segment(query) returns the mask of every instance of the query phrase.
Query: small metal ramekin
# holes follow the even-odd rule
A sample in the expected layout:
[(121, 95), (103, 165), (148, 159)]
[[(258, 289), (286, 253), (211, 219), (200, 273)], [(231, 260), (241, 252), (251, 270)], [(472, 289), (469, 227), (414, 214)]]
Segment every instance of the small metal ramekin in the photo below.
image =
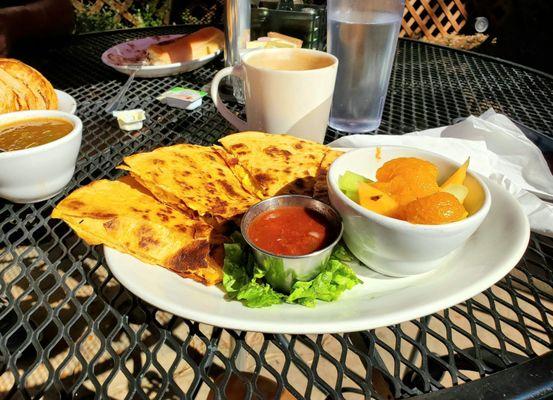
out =
[[(343, 233), (343, 227), (340, 215), (331, 206), (307, 196), (297, 195), (281, 195), (264, 200), (251, 207), (242, 218), (241, 227), (241, 232), (246, 242), (251, 246), (255, 257), (260, 266), (266, 270), (265, 280), (274, 288), (284, 292), (289, 292), (296, 281), (307, 281), (313, 279), (321, 270), (328, 261), (335, 246), (341, 238)], [(248, 233), (250, 225), (255, 218), (263, 212), (287, 206), (298, 206), (305, 207), (316, 212), (325, 218), (331, 231), (337, 236), (324, 248), (305, 255), (293, 256), (273, 254), (256, 246), (250, 239)]]

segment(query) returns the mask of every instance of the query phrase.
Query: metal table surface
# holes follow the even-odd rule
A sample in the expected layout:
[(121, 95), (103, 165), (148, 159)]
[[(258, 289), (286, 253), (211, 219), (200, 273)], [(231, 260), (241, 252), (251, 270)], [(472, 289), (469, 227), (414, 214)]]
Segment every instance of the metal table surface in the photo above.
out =
[[(488, 399), (500, 396), (533, 396), (553, 390), (551, 349), (553, 341), (553, 239), (532, 235), (526, 255), (512, 272), (493, 287), (463, 303), (427, 317), (384, 328), (352, 334), (314, 335), (277, 335), (232, 331), (184, 320), (146, 304), (122, 287), (106, 268), (100, 248), (87, 246), (61, 221), (48, 218), (54, 204), (77, 187), (102, 177), (115, 178), (122, 173), (115, 169), (125, 155), (179, 142), (210, 144), (232, 129), (217, 113), (208, 97), (197, 111), (176, 110), (160, 104), (154, 97), (173, 85), (202, 88), (222, 65), (220, 60), (195, 71), (174, 77), (136, 80), (126, 98), (126, 108), (142, 107), (149, 117), (144, 129), (134, 134), (124, 134), (102, 110), (126, 78), (101, 64), (100, 53), (117, 42), (144, 35), (181, 32), (191, 28), (170, 27), (146, 30), (119, 31), (76, 37), (53, 48), (17, 55), (43, 72), (55, 85), (78, 99), (78, 115), (84, 122), (83, 143), (74, 177), (65, 190), (53, 199), (30, 205), (17, 205), (0, 200), (0, 398), (204, 398), (211, 389), (220, 397), (229, 378), (235, 375), (244, 384), (247, 398), (261, 393), (252, 376), (265, 376), (276, 382), (277, 394), (286, 389), (295, 398), (406, 398), (420, 395), (431, 398), (481, 398), (485, 386)], [(549, 136), (553, 125), (553, 78), (517, 65), (472, 54), (401, 39), (392, 76), (382, 125), (377, 133), (396, 134), (449, 124), (452, 118), (480, 113), (492, 107)], [(328, 140), (344, 134), (329, 130)], [(534, 378), (523, 378), (524, 371)], [(244, 370), (254, 375), (238, 374)]]

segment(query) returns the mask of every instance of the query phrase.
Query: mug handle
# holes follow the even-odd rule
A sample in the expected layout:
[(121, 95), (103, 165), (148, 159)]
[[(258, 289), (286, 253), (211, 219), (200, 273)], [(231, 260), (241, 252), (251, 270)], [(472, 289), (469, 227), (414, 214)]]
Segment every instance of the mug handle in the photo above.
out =
[(241, 131), (247, 130), (247, 123), (238, 117), (226, 107), (220, 98), (218, 92), (220, 82), (225, 76), (233, 75), (243, 80), (243, 69), (242, 65), (234, 65), (236, 66), (226, 67), (218, 72), (213, 79), (211, 86), (211, 97), (217, 109), (222, 116), (236, 128)]

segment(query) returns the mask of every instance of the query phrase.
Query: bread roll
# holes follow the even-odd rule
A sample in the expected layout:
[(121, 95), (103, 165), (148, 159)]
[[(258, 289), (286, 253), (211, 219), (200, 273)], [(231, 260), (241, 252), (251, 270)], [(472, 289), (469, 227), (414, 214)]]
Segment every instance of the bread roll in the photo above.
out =
[(268, 32), (267, 36), (270, 38), (274, 39), (278, 39), (285, 42), (291, 43), (294, 47), (299, 48), (301, 48), (304, 42), (300, 39), (296, 38), (276, 32)]
[(11, 112), (17, 109), (17, 100), (15, 94), (9, 85), (5, 84), (1, 79), (0, 82), (0, 114)]
[(151, 64), (157, 65), (184, 62), (205, 57), (218, 51), (224, 48), (224, 35), (222, 31), (213, 27), (206, 27), (188, 35), (177, 39), (152, 45), (147, 50), (148, 58)]
[(33, 68), (15, 59), (0, 58), (0, 95), (2, 98), (0, 106), (0, 113), (29, 110), (52, 109), (58, 109), (58, 104), (57, 96), (51, 83), (39, 72)]

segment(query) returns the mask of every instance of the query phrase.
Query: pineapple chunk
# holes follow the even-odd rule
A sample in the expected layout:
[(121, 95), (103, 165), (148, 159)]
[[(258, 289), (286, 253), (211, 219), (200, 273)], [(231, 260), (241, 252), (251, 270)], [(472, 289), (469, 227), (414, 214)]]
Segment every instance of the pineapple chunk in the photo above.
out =
[(466, 186), (459, 184), (451, 184), (441, 189), (442, 192), (446, 192), (451, 194), (456, 197), (458, 201), (462, 204), (463, 204), (469, 192), (469, 190)]
[(463, 185), (464, 182), (466, 177), (468, 166), (469, 166), (470, 158), (468, 158), (463, 165), (458, 168), (441, 186), (442, 189), (444, 189), (451, 185), (455, 184), (458, 185)]
[(463, 204), (469, 215), (476, 213), (482, 206), (485, 200), (485, 194), (484, 190), (475, 178), (470, 175), (468, 175), (465, 180), (464, 184), (468, 189), (468, 194)]
[(369, 183), (365, 182), (361, 182), (358, 187), (359, 199), (359, 204), (365, 208), (382, 215), (391, 216), (396, 212), (399, 206), (397, 202), (388, 194), (374, 187)]

